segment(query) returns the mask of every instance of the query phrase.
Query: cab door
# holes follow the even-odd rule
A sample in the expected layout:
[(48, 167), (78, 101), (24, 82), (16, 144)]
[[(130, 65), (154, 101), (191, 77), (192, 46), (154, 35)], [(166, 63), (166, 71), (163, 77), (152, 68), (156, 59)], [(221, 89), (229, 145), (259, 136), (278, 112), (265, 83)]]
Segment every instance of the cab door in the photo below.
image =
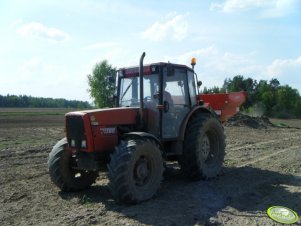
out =
[(177, 138), (179, 134), (179, 130), (182, 122), (190, 110), (189, 95), (189, 89), (187, 81), (187, 69), (179, 67), (173, 68), (172, 73), (165, 67), (163, 70), (162, 98), (162, 102), (164, 107), (162, 111), (162, 139), (172, 139)]

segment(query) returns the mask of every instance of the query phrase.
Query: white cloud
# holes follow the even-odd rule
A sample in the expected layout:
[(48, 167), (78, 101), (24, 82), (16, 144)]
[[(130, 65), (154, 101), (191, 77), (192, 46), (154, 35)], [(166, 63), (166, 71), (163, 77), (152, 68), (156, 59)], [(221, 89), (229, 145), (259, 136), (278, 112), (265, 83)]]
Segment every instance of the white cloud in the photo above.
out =
[(301, 12), (301, 1), (299, 0), (277, 0), (275, 4), (268, 8), (261, 13), (261, 16), (270, 18), (275, 17), (282, 17), (293, 14), (299, 12)]
[[(238, 74), (244, 74), (241, 72), (246, 72), (246, 68), (253, 62), (247, 58), (249, 58), (248, 54), (245, 56), (227, 52), (223, 53), (214, 45), (208, 47), (187, 52), (180, 55), (176, 57), (171, 58), (174, 63), (189, 65), (192, 57), (194, 57), (197, 59), (197, 63), (195, 67), (195, 70), (198, 75), (198, 78), (203, 82), (203, 86), (209, 87), (218, 86), (222, 86), (225, 78), (233, 77)], [(248, 67), (250, 70), (252, 69)], [(252, 55), (253, 53), (249, 54)]]
[(279, 17), (286, 16), (293, 13), (300, 11), (301, 7), (300, 0), (271, 0), (267, 1), (257, 0), (225, 0), (225, 2), (223, 3), (216, 3), (218, 2), (211, 3), (210, 10), (220, 10), (227, 13), (238, 12), (243, 11), (247, 11), (255, 9), (260, 10), (260, 15), (264, 17)]
[(252, 71), (246, 69), (249, 65), (255, 64), (253, 57), (254, 53), (251, 53), (244, 55), (227, 52), (222, 53), (216, 46), (213, 45), (208, 47), (201, 49), (190, 51), (173, 58), (171, 57), (176, 63), (185, 64), (187, 65), (192, 57), (197, 57), (197, 67), (213, 72), (213, 74), (217, 72), (222, 73), (228, 76), (232, 76), (232, 74), (246, 72), (248, 73)]
[(276, 59), (267, 64), (263, 64), (257, 61), (256, 52), (252, 52), (247, 54), (240, 54), (229, 52), (221, 52), (216, 46), (208, 46), (210, 47), (187, 52), (175, 57), (166, 58), (171, 60), (175, 63), (189, 65), (191, 57), (197, 57), (197, 62), (195, 69), (201, 81), (202, 79), (204, 86), (209, 87), (218, 86), (220, 87), (223, 83), (225, 78), (232, 78), (237, 75), (242, 75), (245, 77), (250, 77), (257, 80), (269, 80), (276, 77), (282, 85), (287, 84), (294, 88), (298, 89), (301, 93), (301, 81), (300, 77), (301, 67), (301, 56), (291, 59)]
[(22, 25), (23, 24), (23, 20), (21, 19), (17, 19), (13, 21), (9, 24), (9, 28), (15, 30), (16, 28), (17, 27)]
[(66, 33), (58, 29), (50, 27), (48, 27), (40, 23), (34, 22), (30, 22), (32, 23), (24, 24), (19, 28), (18, 28), (16, 32), (20, 35), (26, 37), (34, 38), (45, 39), (52, 42), (59, 42), (67, 40), (71, 37)]
[(259, 0), (243, 0), (245, 1), (237, 0), (227, 0), (223, 3), (215, 3), (217, 2), (211, 3), (210, 9), (213, 10), (221, 10), (225, 12), (231, 12), (247, 10), (254, 8), (257, 8), (268, 7), (272, 5), (274, 5), (272, 4), (278, 0), (265, 1)]
[(293, 88), (298, 89), (300, 94), (301, 92), (301, 81), (300, 77), (301, 73), (301, 56), (296, 57), (298, 58), (284, 59), (276, 59), (270, 64), (266, 66), (262, 72), (262, 76), (265, 76), (266, 80), (270, 80), (272, 78), (277, 78), (280, 82), (283, 85), (287, 84)]
[(271, 64), (266, 67), (265, 74), (272, 78), (273, 77), (283, 77), (288, 76), (294, 74), (294, 76), (300, 80), (301, 70), (301, 56), (297, 57), (299, 58), (293, 59), (278, 59), (274, 60)]
[(162, 21), (156, 22), (142, 33), (142, 36), (144, 39), (148, 39), (152, 41), (161, 41), (165, 39), (182, 40), (187, 36), (188, 28), (188, 23), (187, 18), (188, 14), (182, 14), (184, 15), (173, 13), (169, 13)]

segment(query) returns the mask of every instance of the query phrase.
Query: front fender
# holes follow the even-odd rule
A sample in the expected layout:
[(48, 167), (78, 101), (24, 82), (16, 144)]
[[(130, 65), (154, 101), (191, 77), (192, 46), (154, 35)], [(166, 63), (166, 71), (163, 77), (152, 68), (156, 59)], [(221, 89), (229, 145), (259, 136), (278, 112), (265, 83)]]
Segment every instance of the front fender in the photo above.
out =
[(161, 149), (162, 147), (162, 145), (160, 141), (157, 137), (152, 134), (144, 132), (129, 132), (131, 133), (127, 133), (123, 135), (123, 136), (127, 138), (128, 137), (148, 138), (153, 140), (158, 144)]

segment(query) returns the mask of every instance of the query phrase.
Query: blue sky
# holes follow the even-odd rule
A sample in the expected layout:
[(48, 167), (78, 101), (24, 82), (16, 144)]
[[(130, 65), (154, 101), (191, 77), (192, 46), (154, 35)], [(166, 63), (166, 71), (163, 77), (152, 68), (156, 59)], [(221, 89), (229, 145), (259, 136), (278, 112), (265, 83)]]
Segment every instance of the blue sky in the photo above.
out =
[(83, 100), (91, 101), (88, 93), (87, 74), (91, 73), (94, 65), (105, 58), (116, 68), (137, 65), (142, 51), (146, 52), (145, 63), (164, 61), (189, 65), (192, 57), (197, 57), (196, 70), (205, 87), (221, 86), (225, 78), (230, 78), (239, 74), (259, 80), (269, 80), (276, 77), (282, 85), (287, 84), (301, 91), (301, 0), (248, 0), (178, 1), (174, 0), (156, 1), (102, 1), (90, 0), (82, 1), (76, 0), (70, 1), (44, 0), (10, 1), (0, 1), (0, 27), (1, 31), (0, 42), (0, 95), (10, 94)]

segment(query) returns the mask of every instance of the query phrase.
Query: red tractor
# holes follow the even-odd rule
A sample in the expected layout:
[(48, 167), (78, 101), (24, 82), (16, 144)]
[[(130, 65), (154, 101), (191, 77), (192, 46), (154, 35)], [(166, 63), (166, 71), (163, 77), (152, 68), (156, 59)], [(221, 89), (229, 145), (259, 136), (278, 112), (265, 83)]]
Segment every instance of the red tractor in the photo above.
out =
[(144, 52), (141, 57), (139, 67), (122, 68), (118, 70), (116, 108), (109, 108), (66, 113), (65, 124), (66, 137), (58, 142), (53, 148), (49, 155), (48, 164), (51, 180), (63, 191), (78, 191), (86, 188), (95, 182), (99, 171), (105, 168), (108, 170), (109, 186), (113, 195), (118, 202), (129, 203), (138, 203), (152, 198), (160, 187), (163, 177), (165, 161), (178, 161), (185, 176), (193, 180), (215, 177), (220, 171), (223, 163), (225, 152), (225, 139), (222, 122), (228, 117), (234, 114), (245, 99), (244, 93), (240, 93), (209, 95), (199, 95), (198, 86), (202, 83), (197, 81), (197, 77), (193, 69), (196, 61), (192, 60), (192, 68), (182, 65), (161, 62), (143, 66)]

